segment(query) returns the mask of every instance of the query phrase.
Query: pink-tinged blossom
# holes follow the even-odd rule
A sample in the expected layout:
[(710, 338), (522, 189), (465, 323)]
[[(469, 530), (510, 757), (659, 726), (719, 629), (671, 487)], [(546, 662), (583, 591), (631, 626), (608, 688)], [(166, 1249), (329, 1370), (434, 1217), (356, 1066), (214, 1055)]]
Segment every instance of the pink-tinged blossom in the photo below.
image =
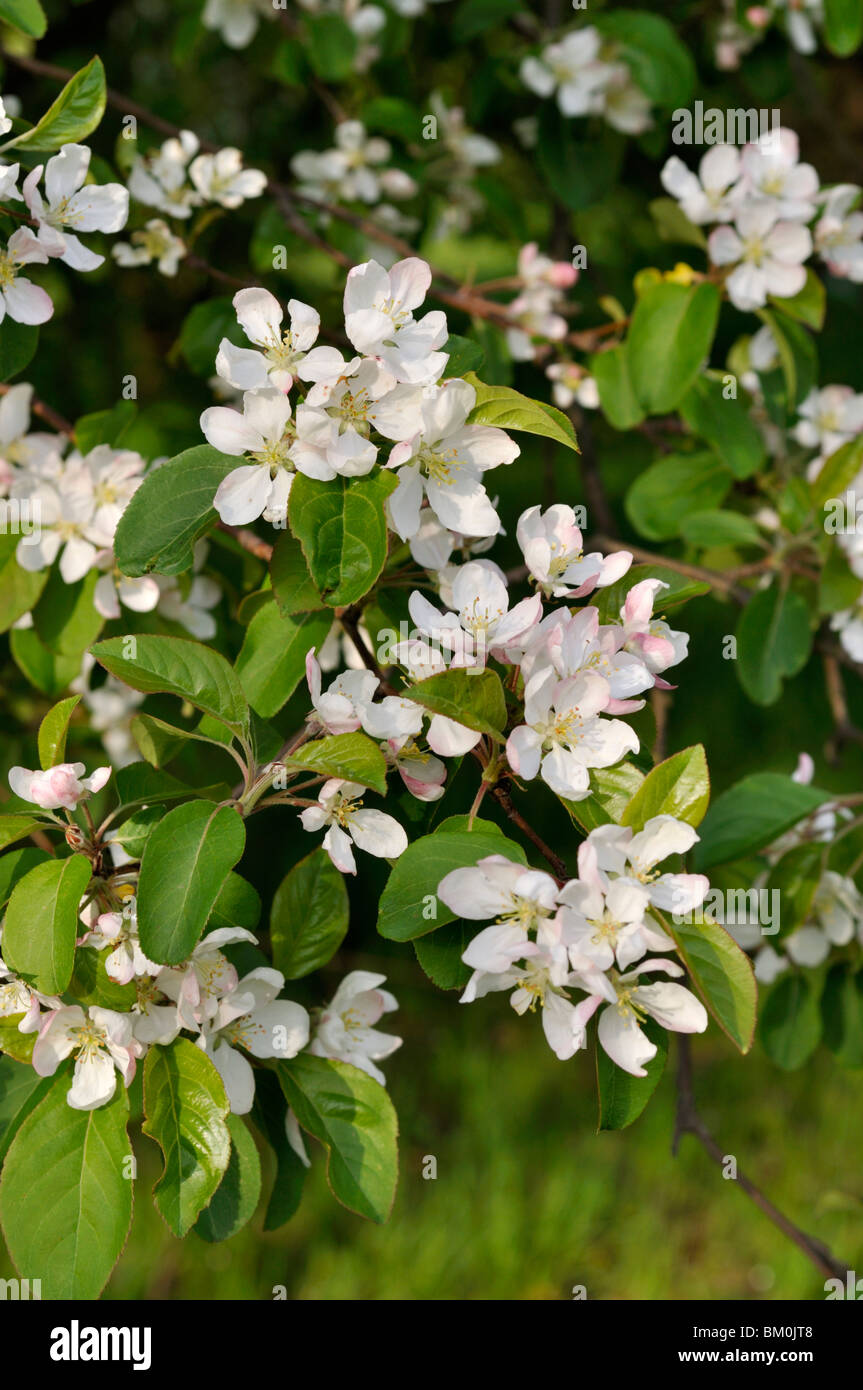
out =
[(18, 766), (11, 768), (9, 774), (9, 784), (14, 794), (27, 801), (34, 803), (44, 810), (51, 811), (62, 808), (71, 811), (75, 809), (81, 799), (102, 789), (110, 777), (112, 769), (108, 766), (98, 768), (88, 777), (84, 777), (85, 767), (84, 763), (58, 764), (45, 771), (34, 771)]
[(364, 971), (354, 971), (345, 976), (329, 1004), (324, 1007), (308, 1050), (314, 1055), (348, 1063), (364, 1071), (382, 1085), (386, 1085), (386, 1078), (376, 1063), (392, 1055), (402, 1044), (402, 1038), (378, 1030), (375, 1026), (383, 1016), (396, 1010), (399, 1005), (392, 994), (380, 988), (385, 982), (386, 976)]
[[(641, 659), (654, 676), (685, 659), (688, 650), (689, 634), (672, 630), (665, 621), (653, 616), (653, 608), (656, 596), (669, 585), (657, 579), (646, 579), (635, 585), (629, 592), (621, 609), (621, 646)], [(657, 678), (653, 683), (660, 688), (671, 689), (666, 682)]]
[(248, 1114), (254, 1102), (255, 1072), (244, 1052), (258, 1058), (291, 1059), (308, 1044), (310, 1025), (308, 1012), (298, 1003), (276, 998), (285, 984), (282, 973), (269, 967), (258, 967), (239, 980), (234, 990), (222, 997), (212, 1017), (204, 1021), (196, 1044), (211, 1060), (222, 1078), (232, 1114)]
[(33, 1050), (32, 1065), (39, 1076), (52, 1076), (68, 1055), (75, 1054), (74, 1077), (66, 1098), (69, 1106), (79, 1110), (91, 1110), (106, 1104), (115, 1092), (117, 1070), (128, 1088), (135, 1074), (136, 1060), (142, 1053), (142, 1046), (133, 1036), (131, 1015), (95, 1006), (86, 1010), (74, 1005), (53, 1010), (45, 1017)]
[(326, 692), (322, 692), (321, 669), (313, 647), (306, 656), (306, 677), (310, 695), (318, 722), (331, 734), (354, 732), (362, 727), (364, 710), (371, 703), (378, 686), (377, 676), (365, 669), (343, 672), (331, 683)]
[(657, 865), (670, 856), (685, 854), (699, 839), (695, 829), (687, 823), (667, 814), (660, 814), (648, 820), (642, 830), (633, 833), (632, 828), (610, 824), (598, 827), (590, 833), (586, 842), (595, 853), (595, 868), (604, 879), (617, 878), (644, 885), (650, 902), (656, 908), (683, 916), (701, 906), (710, 883), (705, 875), (682, 873), (657, 873)]
[(624, 576), (632, 564), (632, 554), (626, 551), (618, 551), (607, 557), (598, 552), (584, 554), (582, 532), (576, 524), (574, 510), (566, 504), (554, 504), (543, 512), (540, 506), (531, 507), (522, 513), (517, 524), (517, 538), (530, 574), (548, 597), (582, 598), (598, 587), (606, 587)]
[(236, 970), (222, 952), (221, 947), (242, 942), (257, 944), (257, 937), (250, 931), (235, 926), (211, 931), (196, 946), (188, 960), (177, 966), (164, 967), (155, 981), (163, 994), (176, 1003), (178, 1021), (182, 1027), (198, 1030), (215, 1017), (221, 997), (235, 989), (238, 979)]
[(567, 799), (580, 800), (589, 794), (589, 769), (615, 765), (629, 752), (638, 752), (639, 741), (634, 731), (621, 720), (600, 717), (611, 699), (608, 683), (594, 672), (560, 680), (553, 670), (544, 670), (531, 677), (525, 688), (525, 723), (514, 729), (507, 740), (507, 759), (517, 776), (530, 780), (539, 775), (554, 792)]

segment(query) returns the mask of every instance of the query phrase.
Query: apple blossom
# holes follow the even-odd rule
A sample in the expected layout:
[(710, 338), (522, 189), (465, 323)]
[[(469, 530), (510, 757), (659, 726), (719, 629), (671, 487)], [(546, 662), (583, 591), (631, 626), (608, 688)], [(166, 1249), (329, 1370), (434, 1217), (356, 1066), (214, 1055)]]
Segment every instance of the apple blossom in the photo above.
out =
[(308, 1050), (312, 1055), (331, 1058), (357, 1067), (383, 1085), (387, 1084), (385, 1076), (375, 1063), (392, 1055), (402, 1044), (402, 1038), (379, 1031), (374, 1025), (386, 1014), (396, 1010), (399, 1006), (392, 994), (380, 988), (387, 978), (383, 975), (357, 969), (345, 976), (329, 1004), (323, 1008)]
[(613, 766), (629, 752), (638, 752), (639, 741), (633, 730), (621, 720), (602, 718), (600, 712), (606, 709), (611, 698), (608, 683), (592, 671), (561, 681), (553, 670), (542, 670), (532, 677), (525, 686), (525, 721), (510, 733), (506, 745), (509, 764), (518, 776), (530, 781), (539, 774), (549, 787), (560, 796), (579, 801), (589, 794), (589, 768)]
[(121, 267), (128, 268), (148, 265), (156, 261), (158, 271), (167, 277), (176, 276), (180, 262), (186, 256), (186, 246), (182, 239), (174, 234), (163, 219), (155, 218), (149, 220), (144, 227), (131, 232), (129, 242), (116, 242), (111, 249), (112, 256)]
[(295, 1056), (309, 1041), (309, 1017), (307, 1011), (297, 1003), (277, 998), (285, 983), (283, 973), (268, 967), (258, 967), (239, 980), (235, 988), (222, 996), (212, 1017), (203, 1020), (197, 1044), (210, 1058), (223, 1081), (233, 1114), (248, 1114), (254, 1102), (255, 1082), (254, 1070), (242, 1051), (258, 1058), (290, 1058)]
[(610, 585), (625, 575), (632, 564), (632, 554), (626, 551), (619, 551), (607, 557), (596, 551), (584, 556), (582, 532), (576, 524), (574, 510), (564, 504), (555, 504), (544, 511), (537, 505), (523, 512), (517, 524), (517, 538), (530, 574), (547, 597), (584, 597), (596, 588)]
[(31, 216), (38, 224), (38, 239), (50, 256), (58, 257), (72, 268), (81, 271), (90, 271), (104, 263), (104, 257), (89, 250), (79, 239), (77, 232), (117, 232), (124, 226), (128, 216), (129, 191), (120, 184), (85, 184), (91, 157), (90, 148), (77, 144), (67, 144), (44, 165), (46, 203), (38, 187), (44, 167), (38, 164), (27, 176), (23, 185), (24, 198)]
[(484, 665), (489, 654), (505, 660), (509, 644), (522, 642), (541, 617), (541, 599), (538, 595), (522, 600), (510, 610), (507, 588), (494, 565), (479, 559), (459, 567), (452, 588), (456, 612), (440, 613), (418, 590), (412, 593), (409, 602), (409, 612), (418, 629), (452, 657), (453, 664), (460, 666)]
[(634, 1076), (646, 1076), (645, 1065), (656, 1055), (657, 1049), (642, 1030), (642, 1024), (648, 1016), (668, 1030), (683, 1033), (705, 1032), (708, 1024), (708, 1016), (702, 1003), (684, 986), (664, 981), (648, 984), (639, 983), (643, 973), (660, 971), (676, 977), (684, 973), (682, 967), (670, 960), (651, 958), (629, 973), (607, 977), (608, 991), (604, 996), (612, 1001), (600, 1012), (597, 1033), (599, 1043), (615, 1064)]
[(266, 187), (267, 179), (263, 171), (243, 167), (242, 151), (233, 147), (225, 147), (212, 154), (198, 154), (189, 165), (189, 178), (204, 200), (232, 210), (238, 208), (246, 200), (260, 197)]
[(9, 238), (4, 251), (0, 249), (0, 324), (6, 316), (19, 323), (37, 325), (46, 322), (53, 315), (53, 303), (46, 292), (19, 274), (22, 267), (32, 264), (46, 264), (49, 258), (42, 244), (29, 229), (20, 226)]
[(474, 536), (493, 536), (500, 531), (500, 521), (481, 480), (484, 471), (512, 462), (521, 451), (502, 429), (466, 423), (477, 399), (472, 385), (457, 378), (425, 392), (421, 406), (419, 428), (412, 437), (394, 446), (387, 466), (398, 469), (398, 486), (386, 501), (393, 528), (404, 540), (413, 536), (420, 529), (423, 494), (441, 525), (460, 534)]
[(799, 140), (794, 132), (785, 127), (770, 131), (743, 149), (741, 156), (741, 176), (746, 198), (758, 198), (772, 211), (777, 219), (807, 222), (814, 216), (819, 183), (817, 172), (810, 164), (799, 164)]
[(363, 809), (361, 799), (365, 789), (359, 784), (339, 779), (329, 779), (320, 790), (317, 806), (307, 807), (299, 816), (305, 831), (314, 832), (328, 826), (322, 844), (334, 864), (343, 873), (356, 874), (356, 866), (352, 845), (377, 857), (390, 859), (400, 856), (408, 846), (407, 835), (394, 817), (375, 809)]
[(679, 157), (673, 156), (667, 160), (660, 175), (663, 186), (679, 203), (685, 215), (695, 224), (733, 221), (739, 196), (737, 187), (741, 166), (740, 152), (735, 146), (720, 144), (710, 148), (700, 161), (697, 175), (688, 169)]
[(165, 966), (156, 978), (156, 983), (161, 992), (176, 1003), (178, 1019), (181, 1027), (198, 1030), (216, 1016), (221, 997), (235, 989), (238, 981), (237, 971), (222, 952), (221, 947), (242, 942), (256, 943), (257, 939), (251, 931), (238, 927), (226, 927), (212, 930), (196, 945), (187, 961), (177, 966)]
[(32, 1065), (39, 1076), (51, 1076), (70, 1054), (76, 1055), (73, 1079), (66, 1098), (69, 1106), (79, 1110), (92, 1110), (105, 1104), (114, 1096), (117, 1069), (127, 1089), (135, 1074), (136, 1060), (142, 1053), (142, 1046), (133, 1036), (131, 1015), (93, 1005), (86, 1011), (76, 1004), (51, 1010), (44, 1019), (33, 1050)]
[(708, 245), (710, 257), (716, 265), (734, 267), (724, 283), (729, 297), (736, 308), (745, 311), (764, 307), (769, 296), (783, 298), (794, 297), (803, 287), (807, 278), (803, 264), (812, 252), (812, 238), (807, 228), (798, 222), (780, 221), (775, 207), (768, 201), (755, 200), (742, 203), (736, 211), (734, 225), (718, 226), (711, 234)]
[(296, 376), (305, 381), (314, 381), (337, 374), (344, 366), (342, 355), (335, 348), (313, 347), (319, 333), (320, 319), (318, 312), (303, 302), (292, 299), (288, 301), (289, 329), (283, 329), (283, 309), (278, 300), (266, 289), (250, 288), (239, 290), (232, 298), (239, 324), (253, 348), (237, 348), (226, 338), (221, 341), (216, 361), (217, 374), (236, 388), (245, 391), (255, 391), (270, 388), (283, 392), (289, 391)]
[(388, 272), (375, 260), (353, 267), (348, 273), (344, 295), (345, 330), (352, 345), (361, 354), (380, 357), (385, 367), (400, 381), (415, 384), (425, 384), (436, 380), (446, 365), (447, 355), (438, 350), (447, 338), (446, 316), (440, 311), (429, 312), (417, 321), (412, 312), (422, 305), (431, 283), (431, 272), (427, 263), (414, 257), (397, 262)]
[(14, 794), (49, 811), (63, 808), (72, 812), (83, 797), (99, 792), (110, 778), (112, 769), (108, 766), (98, 768), (88, 777), (84, 777), (85, 765), (77, 762), (56, 765), (44, 771), (32, 771), (19, 766), (11, 767), (8, 776), (10, 786)]

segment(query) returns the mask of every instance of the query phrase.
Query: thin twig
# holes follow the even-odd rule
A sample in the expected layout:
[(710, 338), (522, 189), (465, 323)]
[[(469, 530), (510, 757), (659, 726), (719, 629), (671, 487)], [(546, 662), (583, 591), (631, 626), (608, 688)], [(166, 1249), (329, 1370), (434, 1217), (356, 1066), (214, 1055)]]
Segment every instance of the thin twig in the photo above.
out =
[[(720, 1168), (724, 1169), (727, 1157), (701, 1117), (696, 1105), (694, 1094), (690, 1042), (688, 1036), (680, 1034), (678, 1038), (677, 1107), (672, 1153), (676, 1156), (681, 1138), (684, 1134), (690, 1134), (697, 1138), (706, 1152)], [(792, 1220), (776, 1207), (754, 1182), (737, 1167), (735, 1182), (777, 1228), (800, 1249), (821, 1273), (845, 1280), (849, 1268), (834, 1255), (824, 1243), (802, 1231)]]
[(569, 879), (566, 864), (543, 840), (515, 807), (507, 790), (501, 786), (497, 785), (492, 788), (492, 794), (506, 814), (519, 828), (522, 832), (534, 845), (552, 867), (554, 875), (561, 885)]

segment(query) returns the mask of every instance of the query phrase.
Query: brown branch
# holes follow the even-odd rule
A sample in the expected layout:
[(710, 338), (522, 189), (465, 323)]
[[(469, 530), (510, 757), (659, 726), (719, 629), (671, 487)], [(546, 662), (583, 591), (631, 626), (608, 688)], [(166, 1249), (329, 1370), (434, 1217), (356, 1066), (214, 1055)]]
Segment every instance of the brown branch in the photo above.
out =
[(724, 590), (738, 602), (745, 604), (750, 598), (750, 592), (736, 583), (735, 579), (748, 573), (759, 573), (768, 567), (764, 561), (755, 566), (742, 567), (725, 574), (648, 551), (629, 542), (622, 542), (605, 535), (592, 537), (592, 543), (602, 550), (629, 551), (635, 559), (651, 564), (663, 566), (685, 576)]
[[(693, 1084), (690, 1037), (678, 1034), (677, 1107), (672, 1152), (676, 1157), (681, 1137), (686, 1133), (696, 1137), (708, 1155), (720, 1168), (724, 1168), (727, 1157), (701, 1117), (695, 1102)], [(821, 1273), (844, 1280), (848, 1272), (847, 1266), (833, 1254), (824, 1243), (802, 1231), (791, 1219), (778, 1209), (753, 1181), (737, 1167), (735, 1182), (777, 1228), (802, 1251)]]
[(849, 716), (839, 662), (834, 652), (821, 651), (827, 694), (834, 723), (834, 731), (825, 748), (825, 755), (830, 765), (837, 766), (841, 759), (841, 751), (844, 744), (850, 741), (863, 746), (863, 733), (851, 720)]
[(492, 794), (506, 814), (519, 828), (543, 856), (552, 868), (555, 877), (561, 885), (570, 878), (565, 863), (545, 842), (514, 806), (508, 791), (498, 784), (492, 787)]
[[(74, 426), (55, 410), (39, 398), (32, 397), (30, 407), (31, 412), (48, 423), (57, 431), (74, 439)], [(8, 384), (0, 384), (0, 395), (8, 393), (13, 387)]]
[(216, 524), (217, 529), (230, 536), (245, 550), (268, 565), (272, 559), (273, 545), (257, 536), (254, 532), (247, 528), (234, 526), (219, 520)]

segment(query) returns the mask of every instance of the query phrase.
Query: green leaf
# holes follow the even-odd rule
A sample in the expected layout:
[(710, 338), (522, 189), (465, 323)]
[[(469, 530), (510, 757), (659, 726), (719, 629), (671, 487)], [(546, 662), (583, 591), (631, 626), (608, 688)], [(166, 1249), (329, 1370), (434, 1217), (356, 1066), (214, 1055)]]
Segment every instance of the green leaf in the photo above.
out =
[(397, 1117), (385, 1088), (361, 1070), (346, 1064), (302, 1053), (295, 1058), (276, 1063), (280, 1083), (300, 1125), (321, 1142), (328, 1152), (327, 1176), (332, 1192), (341, 1203), (359, 1214), (380, 1223), (388, 1218), (394, 1198), (398, 1174)]
[(659, 764), (650, 771), (623, 812), (621, 823), (632, 827), (635, 832), (641, 830), (650, 818), (660, 815), (670, 815), (693, 826), (699, 825), (708, 807), (710, 796), (710, 782), (704, 747), (699, 743), (676, 754)]
[(270, 566), (272, 590), (281, 613), (286, 616), (322, 608), (323, 601), (309, 573), (301, 547), (293, 536), (285, 531), (276, 540)]
[(97, 644), (91, 652), (107, 670), (134, 689), (147, 693), (164, 692), (173, 694), (220, 720), (235, 732), (247, 731), (249, 723), (248, 706), (237, 676), (222, 655), (205, 645), (179, 638), (138, 635), (131, 638), (112, 638)]
[(262, 907), (260, 897), (255, 887), (238, 874), (233, 872), (228, 875), (206, 924), (211, 928), (235, 926), (254, 931), (260, 920)]
[(113, 1098), (105, 1105), (84, 1112), (68, 1106), (69, 1075), (65, 1069), (53, 1078), (50, 1087), (22, 1124), (8, 1150), (0, 1184), (0, 1216), (10, 1256), (23, 1277), (41, 1280), (42, 1297), (51, 1300), (91, 1300), (99, 1297), (124, 1246), (131, 1222), (133, 1193), (127, 1160), (132, 1156), (127, 1131), (128, 1097), (119, 1080)]
[(133, 812), (114, 833), (111, 838), (119, 844), (132, 859), (140, 860), (147, 840), (154, 827), (164, 817), (166, 809), (164, 805), (156, 805), (141, 808)]
[(10, 319), (7, 314), (0, 335), (0, 381), (6, 382), (26, 368), (35, 355), (39, 340), (39, 327), (22, 324)]
[(300, 474), (294, 480), (289, 499), (289, 519), (291, 530), (300, 541), (310, 574), (324, 602), (332, 608), (354, 603), (369, 592), (381, 574), (387, 557), (387, 524), (383, 503), (398, 483), (392, 472), (381, 472), (376, 475), (350, 479), (341, 477), (329, 482), (319, 482)]
[(41, 993), (49, 995), (62, 994), (68, 986), (73, 968), (80, 901), (90, 881), (92, 871), (89, 860), (81, 854), (61, 859), (51, 859), (33, 868), (16, 884), (7, 907), (3, 937), (3, 954), (9, 968)]
[(190, 1041), (181, 1037), (168, 1047), (151, 1046), (144, 1063), (144, 1133), (158, 1143), (163, 1153), (164, 1169), (152, 1192), (157, 1208), (173, 1233), (182, 1238), (214, 1196), (230, 1161), (231, 1143), (227, 1122), (229, 1105), (221, 1079), (210, 1059)]
[(481, 424), (545, 437), (576, 452), (580, 452), (574, 427), (568, 417), (555, 407), (529, 398), (509, 387), (488, 385), (480, 381), (473, 372), (468, 372), (464, 378), (476, 391), (476, 403), (468, 419), (470, 424)]
[(18, 881), (31, 871), (36, 865), (47, 861), (50, 856), (43, 850), (34, 847), (14, 850), (0, 857), (0, 908), (4, 907)]
[(5, 632), (21, 617), (34, 608), (47, 582), (50, 570), (34, 571), (26, 571), (17, 563), (16, 552), (20, 537), (10, 531), (0, 535), (0, 631)]
[(824, 15), (825, 41), (830, 51), (840, 57), (845, 57), (855, 52), (863, 39), (863, 0), (825, 0)]
[(195, 738), (194, 732), (179, 728), (148, 714), (137, 714), (131, 719), (130, 730), (137, 746), (143, 757), (155, 768), (160, 769), (169, 763), (181, 750), (189, 740)]
[(39, 0), (0, 0), (0, 20), (11, 25), (31, 38), (41, 39), (47, 31), (47, 20)]
[(226, 1121), (231, 1141), (231, 1153), (227, 1169), (209, 1205), (201, 1213), (194, 1227), (195, 1233), (210, 1244), (230, 1238), (246, 1225), (254, 1213), (261, 1193), (262, 1179), (260, 1159), (251, 1133), (240, 1116), (229, 1114)]
[(307, 769), (327, 777), (356, 782), (368, 787), (382, 795), (386, 795), (386, 760), (379, 746), (365, 734), (357, 732), (327, 736), (300, 746), (294, 753), (283, 760), (290, 769)]
[(687, 515), (680, 524), (680, 534), (689, 543), (703, 548), (749, 546), (758, 545), (762, 535), (755, 522), (740, 513), (726, 510), (708, 509)]
[(661, 240), (682, 245), (693, 245), (706, 250), (707, 240), (701, 228), (690, 221), (677, 201), (669, 197), (661, 197), (651, 201), (648, 206)]
[(848, 556), (839, 544), (833, 544), (828, 551), (826, 559), (821, 569), (818, 594), (818, 610), (820, 614), (828, 614), (855, 607), (863, 591), (863, 582), (849, 567)]
[(770, 1059), (783, 1070), (797, 1070), (812, 1056), (821, 1039), (822, 1025), (818, 997), (808, 976), (801, 972), (795, 972), (784, 976), (772, 987), (762, 1011), (759, 1026), (759, 1037)]
[(21, 1013), (16, 1015), (8, 1015), (0, 1018), (0, 1051), (21, 1063), (31, 1064), (33, 1048), (37, 1034), (22, 1034), (19, 1030), (18, 1026), (25, 1016)]
[(230, 871), (241, 857), (245, 846), (245, 828), (242, 818), (232, 806), (215, 807), (207, 801), (192, 801), (171, 810), (150, 834), (144, 851), (137, 893), (137, 917), (142, 950), (153, 962), (178, 964), (187, 958), (198, 941)]
[(754, 703), (765, 706), (775, 703), (781, 696), (784, 678), (794, 676), (805, 666), (811, 652), (813, 637), (810, 625), (808, 605), (802, 596), (791, 590), (782, 591), (777, 583), (769, 588), (757, 591), (743, 608), (737, 630), (737, 672), (741, 686)]
[(627, 431), (639, 424), (644, 417), (644, 413), (635, 395), (630, 377), (628, 356), (625, 342), (606, 351), (594, 353), (589, 359), (588, 368), (596, 382), (602, 410), (612, 427), (618, 430)]
[(467, 727), (502, 741), (506, 718), (505, 696), (499, 676), (488, 668), (455, 668), (424, 679), (405, 689), (404, 697), (436, 713), (455, 720)]
[(593, 21), (601, 34), (615, 40), (619, 46), (620, 55), (630, 68), (634, 81), (653, 103), (668, 111), (689, 104), (694, 89), (696, 70), (692, 57), (670, 22), (661, 16), (639, 10), (624, 9), (600, 13)]
[(835, 963), (828, 972), (821, 1001), (824, 1042), (842, 1066), (852, 1068), (863, 1068), (863, 971), (854, 969), (849, 963)]
[(548, 187), (556, 198), (572, 211), (580, 212), (594, 205), (611, 193), (620, 175), (626, 143), (622, 134), (607, 125), (580, 138), (576, 136), (572, 119), (564, 116), (553, 101), (541, 104), (536, 157), (540, 170)]
[(472, 970), (460, 959), (475, 933), (475, 924), (461, 920), (457, 920), (413, 941), (414, 950), (421, 968), (437, 987), (446, 990), (462, 989), (470, 977)]
[(100, 444), (108, 444), (114, 447), (118, 446), (137, 416), (137, 407), (134, 401), (122, 399), (111, 408), (91, 413), (79, 418), (75, 423), (74, 430), (75, 444), (80, 453), (85, 454)]
[(54, 151), (69, 143), (80, 142), (93, 132), (101, 121), (106, 102), (106, 89), (104, 68), (100, 59), (96, 56), (70, 79), (37, 125), (15, 140), (15, 146), (29, 150)]
[(347, 22), (338, 14), (323, 13), (304, 17), (307, 36), (307, 54), (315, 74), (325, 82), (340, 82), (352, 75), (358, 42), (357, 38)]
[(63, 580), (58, 567), (50, 572), (47, 583), (33, 611), (33, 624), (38, 637), (52, 655), (59, 658), (72, 658), (79, 663), (86, 649), (97, 638), (105, 621), (94, 605), (95, 588), (99, 578), (99, 570), (93, 569), (79, 582), (67, 585)]
[(470, 339), (450, 333), (442, 350), (447, 353), (449, 359), (443, 374), (444, 378), (463, 377), (468, 373), (481, 369), (485, 360), (485, 353), (479, 344)]
[(732, 485), (732, 475), (713, 452), (667, 455), (648, 467), (634, 482), (625, 497), (625, 510), (631, 522), (641, 534), (652, 540), (664, 540), (679, 534), (686, 517), (693, 513), (716, 507), (722, 502)]
[(577, 802), (559, 798), (574, 822), (588, 832), (603, 824), (620, 823), (623, 812), (644, 781), (644, 773), (633, 764), (626, 761), (611, 768), (590, 770), (590, 795)]
[(830, 499), (842, 499), (845, 492), (852, 484), (863, 466), (863, 435), (844, 444), (827, 457), (811, 487), (812, 500), (816, 508), (823, 508)]
[[(226, 295), (205, 300), (195, 305), (186, 316), (181, 327), (178, 346), (181, 354), (192, 372), (198, 376), (209, 377), (213, 374), (215, 361), (222, 339), (226, 338), (236, 346), (249, 346), (238, 323), (232, 299)], [(234, 467), (239, 466), (239, 459), (234, 459)]]
[(714, 376), (703, 375), (696, 380), (680, 404), (680, 413), (692, 431), (711, 445), (722, 462), (736, 478), (746, 478), (757, 472), (764, 462), (766, 453), (762, 436), (743, 403), (735, 398), (726, 397), (722, 379)]
[(489, 29), (499, 25), (503, 26), (514, 15), (524, 11), (520, 0), (462, 0), (452, 19), (453, 38), (458, 45), (463, 44)]
[(794, 782), (789, 776), (763, 771), (746, 778), (724, 792), (714, 802), (701, 825), (700, 842), (694, 848), (694, 867), (698, 872), (762, 850), (831, 798), (831, 793)]
[(19, 840), (27, 837), (33, 830), (44, 828), (44, 822), (31, 816), (10, 814), (8, 815), (0, 815), (0, 849), (4, 849)]
[(396, 861), (380, 900), (377, 928), (380, 935), (390, 940), (408, 941), (424, 935), (455, 919), (457, 915), (437, 898), (437, 886), (452, 869), (474, 865), (482, 858), (492, 854), (502, 855), (516, 863), (526, 865), (527, 861), (521, 846), (502, 835), (495, 825), (476, 819), (472, 831), (442, 827), (414, 841)]
[(149, 472), (125, 508), (115, 535), (115, 550), (118, 566), (124, 575), (139, 577), (154, 571), (164, 575), (178, 575), (193, 566), (195, 542), (215, 524), (219, 517), (212, 503), (218, 486), (238, 465), (238, 459), (221, 453), (206, 443), (187, 450)]
[(273, 899), (270, 916), (270, 935), (273, 965), (288, 979), (301, 978), (326, 964), (339, 948), (348, 930), (349, 906), (344, 877), (335, 867), (324, 850), (317, 849), (296, 864), (278, 886)]
[(650, 1041), (657, 1047), (656, 1055), (645, 1065), (646, 1077), (635, 1077), (614, 1064), (598, 1043), (596, 1049), (596, 1064), (599, 1101), (598, 1131), (611, 1131), (626, 1128), (642, 1114), (657, 1087), (665, 1069), (668, 1047), (668, 1033), (649, 1018), (641, 1027)]
[(256, 612), (247, 629), (244, 641), (236, 662), (236, 671), (251, 706), (262, 717), (269, 718), (281, 709), (304, 677), (306, 656), (311, 647), (320, 648), (326, 639), (333, 622), (331, 610), (305, 611), (284, 617), (272, 599)]
[[(773, 310), (764, 309), (755, 311), (758, 317), (769, 326), (776, 342), (780, 358), (780, 368), (776, 371), (761, 376), (762, 385), (769, 407), (776, 391), (774, 378), (779, 377), (784, 385), (784, 410), (772, 410), (780, 425), (790, 424), (798, 405), (817, 382), (817, 361), (813, 339), (803, 326), (777, 308)], [(775, 305), (784, 305), (787, 301), (778, 300)]]
[(673, 918), (663, 919), (663, 925), (672, 935), (692, 979), (707, 1008), (722, 1029), (741, 1052), (746, 1053), (751, 1046), (756, 1023), (757, 989), (750, 960), (722, 925), (706, 919), (702, 922), (676, 923)]
[(270, 1231), (278, 1229), (294, 1215), (300, 1203), (307, 1169), (289, 1143), (285, 1128), (286, 1102), (277, 1077), (273, 1072), (260, 1070), (256, 1078), (255, 1095), (252, 1118), (275, 1152), (277, 1169), (264, 1220), (263, 1230)]
[(655, 606), (657, 612), (666, 612), (692, 599), (710, 592), (710, 584), (703, 581), (691, 579), (661, 565), (637, 565), (632, 567), (622, 579), (591, 596), (598, 610), (601, 622), (615, 621), (619, 616), (627, 595), (634, 586), (647, 578), (660, 579), (668, 587), (660, 591)]
[(230, 788), (225, 784), (221, 783), (206, 787), (189, 787), (168, 773), (153, 768), (143, 762), (135, 762), (115, 771), (118, 797), (123, 809), (121, 816), (127, 816), (137, 807), (148, 807), (160, 802), (196, 799), (200, 800), (221, 801), (230, 795)]
[(627, 340), (630, 372), (635, 394), (648, 413), (663, 414), (674, 409), (689, 389), (710, 353), (718, 319), (720, 295), (716, 286), (706, 282), (691, 287), (664, 281), (645, 290), (636, 303)]
[(10, 647), (14, 660), (31, 684), (51, 698), (57, 698), (80, 672), (80, 656), (61, 656), (52, 654), (39, 637), (35, 629), (12, 629), (9, 637)]
[(0, 1167), (12, 1142), (22, 1123), (40, 1101), (53, 1084), (53, 1078), (40, 1078), (31, 1066), (6, 1056), (0, 1056)]
[(134, 981), (122, 986), (107, 976), (106, 963), (110, 950), (98, 951), (87, 946), (77, 949), (74, 970), (68, 990), (76, 1002), (86, 1009), (93, 1005), (127, 1013), (135, 1006), (137, 996)]
[(824, 321), (826, 304), (826, 291), (823, 283), (812, 269), (807, 268), (804, 288), (792, 297), (777, 298), (769, 295), (770, 302), (792, 319), (818, 331), (822, 329)]
[(46, 770), (63, 762), (69, 725), (73, 713), (80, 701), (80, 695), (75, 695), (60, 702), (49, 711), (42, 720), (38, 733), (38, 746), (41, 769)]

